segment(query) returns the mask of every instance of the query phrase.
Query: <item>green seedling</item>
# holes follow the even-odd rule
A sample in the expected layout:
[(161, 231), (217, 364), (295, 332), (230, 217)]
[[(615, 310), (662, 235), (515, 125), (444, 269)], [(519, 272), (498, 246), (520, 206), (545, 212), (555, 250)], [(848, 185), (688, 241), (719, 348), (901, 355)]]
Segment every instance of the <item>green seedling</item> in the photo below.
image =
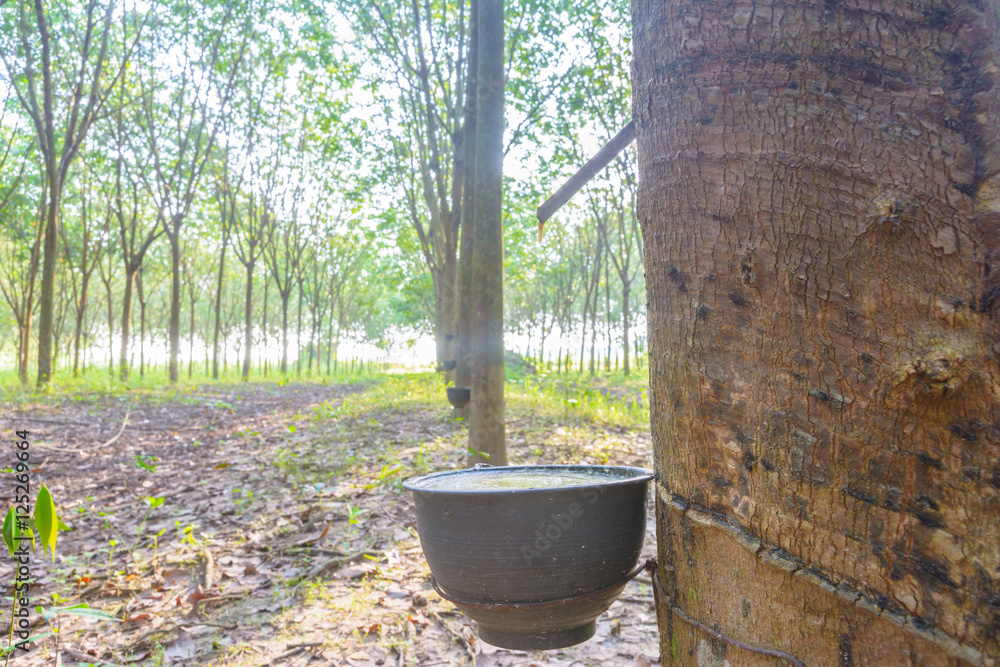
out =
[(241, 436), (245, 445), (249, 445), (250, 438), (260, 435), (260, 431), (255, 431), (250, 428), (248, 428), (241, 431), (236, 431), (235, 434)]
[(369, 511), (368, 509), (356, 507), (348, 504), (347, 508), (348, 512), (348, 532), (345, 539), (344, 548), (346, 552), (348, 550), (350, 541), (355, 531), (353, 527), (360, 523), (359, 516)]
[(201, 548), (209, 544), (211, 540), (211, 536), (203, 532), (199, 534), (202, 535), (200, 539), (194, 535), (194, 524), (190, 524), (182, 528), (181, 520), (175, 520), (175, 524), (178, 531), (181, 532), (181, 543), (185, 545), (189, 545), (196, 548)]
[(366, 489), (370, 489), (381, 484), (385, 484), (388, 482), (389, 486), (397, 489), (401, 488), (401, 482), (396, 475), (399, 471), (403, 469), (402, 465), (397, 463), (396, 465), (387, 464), (383, 466), (377, 478), (375, 483), (365, 486)]
[(233, 503), (239, 507), (245, 504), (251, 503), (254, 499), (253, 493), (249, 489), (237, 488), (232, 489), (234, 494)]
[(160, 497), (144, 497), (144, 503), (148, 506), (139, 525), (137, 535), (130, 551), (134, 559), (136, 549), (143, 533), (149, 516), (152, 510), (164, 504), (166, 498)]
[(142, 469), (150, 473), (155, 473), (157, 465), (156, 465), (159, 460), (156, 456), (140, 454), (135, 456), (135, 464)]
[(107, 568), (110, 573), (111, 569), (111, 565), (113, 558), (116, 546), (118, 545), (118, 541), (114, 539), (109, 539), (109, 550), (108, 563)]

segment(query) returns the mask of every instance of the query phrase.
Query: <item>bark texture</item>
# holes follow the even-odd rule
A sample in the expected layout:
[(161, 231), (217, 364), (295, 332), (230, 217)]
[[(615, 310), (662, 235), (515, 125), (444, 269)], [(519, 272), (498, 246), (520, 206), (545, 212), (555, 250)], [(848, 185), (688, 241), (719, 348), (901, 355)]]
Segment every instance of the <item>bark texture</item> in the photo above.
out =
[(471, 351), (472, 359), (471, 394), (469, 417), (469, 465), (484, 462), (494, 465), (506, 465), (505, 428), (503, 313), (503, 193), (502, 189), (504, 77), (504, 0), (478, 0), (477, 104), (472, 279), (473, 318)]
[(656, 463), (660, 574), (668, 590), (659, 610), (664, 662), (706, 665), (783, 664), (718, 642), (681, 621), (669, 605), (737, 640), (790, 652), (809, 665), (943, 665), (1000, 663), (1000, 299), (1000, 154), (998, 150), (998, 16), (996, 3), (922, 1), (710, 2), (634, 0), (633, 86), (640, 172), (639, 210), (647, 273), (652, 423)]

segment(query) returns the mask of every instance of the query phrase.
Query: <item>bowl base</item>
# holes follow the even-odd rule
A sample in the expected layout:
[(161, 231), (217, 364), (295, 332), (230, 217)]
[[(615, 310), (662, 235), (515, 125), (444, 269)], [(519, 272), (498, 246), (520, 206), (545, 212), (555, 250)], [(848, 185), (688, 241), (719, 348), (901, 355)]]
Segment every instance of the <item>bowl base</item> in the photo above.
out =
[(481, 640), (500, 648), (515, 650), (546, 650), (564, 648), (584, 642), (593, 637), (596, 631), (596, 620), (592, 620), (582, 625), (574, 628), (542, 633), (528, 633), (497, 629), (486, 626), (480, 623), (478, 629)]

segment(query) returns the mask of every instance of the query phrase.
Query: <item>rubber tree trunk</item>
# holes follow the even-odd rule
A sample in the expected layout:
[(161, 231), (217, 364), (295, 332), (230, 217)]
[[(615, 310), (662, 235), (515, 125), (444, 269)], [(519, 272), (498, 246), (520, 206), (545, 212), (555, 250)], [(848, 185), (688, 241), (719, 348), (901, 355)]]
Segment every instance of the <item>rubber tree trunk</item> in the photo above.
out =
[(298, 285), (298, 311), (297, 315), (296, 348), (297, 353), (296, 362), (296, 375), (301, 376), (302, 346), (302, 328), (303, 306), (303, 288), (301, 280)]
[(282, 303), (282, 354), (280, 371), (282, 375), (287, 375), (289, 338), (288, 337), (288, 307), (291, 290), (279, 290)]
[(263, 367), (264, 376), (266, 377), (268, 373), (268, 360), (267, 356), (268, 344), (267, 332), (268, 328), (267, 316), (268, 312), (268, 297), (270, 276), (267, 272), (265, 263), (265, 273), (263, 291), (262, 318), (262, 340), (260, 356), (260, 363)]
[(140, 378), (144, 377), (146, 371), (145, 360), (145, 354), (146, 312), (147, 296), (149, 295), (144, 294), (143, 288), (142, 271), (140, 270), (137, 275), (136, 282), (136, 294), (139, 301), (140, 311), (139, 353), (139, 372)]
[(83, 271), (81, 279), (80, 294), (80, 299), (76, 309), (73, 349), (73, 377), (78, 377), (80, 370), (80, 348), (88, 302), (88, 294), (90, 278), (91, 274), (87, 272), (87, 247), (83, 248), (83, 258), (81, 264)]
[[(470, 0), (470, 32), (466, 102), (462, 132), (462, 146), (464, 163), (460, 235), (459, 262), (457, 282), (459, 287), (457, 365), (455, 377), (455, 386), (471, 386), (472, 286), (472, 267), (474, 247), (474, 197), (475, 175), (476, 99), (476, 80), (478, 57), (478, 0)], [(456, 410), (457, 416), (468, 419), (468, 406)]]
[(190, 307), (189, 330), (189, 352), (188, 375), (189, 380), (193, 377), (194, 353), (195, 320), (196, 304), (196, 300), (193, 298), (189, 298)]
[(630, 283), (623, 281), (622, 288), (622, 319), (623, 335), (622, 339), (623, 353), (623, 373), (626, 377), (630, 375), (629, 345), (630, 323), (631, 318), (630, 309)]
[(109, 377), (114, 378), (114, 359), (113, 355), (114, 341), (114, 334), (113, 323), (114, 319), (111, 286), (109, 277), (109, 281), (105, 283), (106, 293), (106, 310), (108, 329), (108, 365)]
[(30, 352), (31, 330), (31, 325), (32, 315), (29, 313), (23, 324), (19, 324), (18, 329), (19, 336), (18, 357), (18, 372), (20, 385), (27, 386), (28, 382), (28, 373)]
[(252, 359), (252, 322), (253, 300), (253, 275), (254, 265), (252, 261), (246, 267), (245, 308), (243, 364), (242, 369), (242, 379), (245, 381), (249, 379)]
[(808, 665), (984, 665), (1000, 660), (1000, 365), (1000, 172), (998, 87), (1000, 30), (995, 4), (793, 2), (693, 3), (683, 0), (634, 1), (633, 115), (638, 127), (639, 203), (648, 285), (649, 367), (656, 482), (659, 576), (665, 587), (658, 611), (663, 661), (678, 664), (788, 665), (708, 637), (672, 608), (737, 641), (789, 652)]
[(225, 260), (228, 241), (228, 235), (224, 235), (220, 256), (216, 284), (216, 296), (214, 312), (213, 340), (212, 361), (212, 379), (217, 380), (219, 376), (219, 342), (221, 326), (221, 316), (223, 297), (224, 271)]
[(38, 370), (36, 383), (39, 388), (44, 387), (51, 379), (54, 371), (53, 364), (52, 342), (55, 302), (55, 290), (56, 268), (58, 260), (58, 238), (59, 212), (61, 204), (62, 182), (57, 170), (47, 168), (47, 175), (49, 182), (49, 199), (46, 211), (46, 224), (43, 249), (42, 279), (39, 306), (38, 347)]
[(171, 261), (171, 291), (169, 329), (169, 381), (173, 384), (177, 383), (179, 379), (180, 333), (181, 278), (180, 239), (180, 229), (182, 218), (176, 216), (172, 219), (167, 235), (170, 241)]
[(128, 356), (129, 342), (131, 331), (131, 324), (133, 293), (137, 268), (126, 267), (124, 285), (120, 332), (121, 330), (119, 380), (127, 381), (129, 374)]
[(495, 465), (506, 465), (505, 431), (503, 313), (503, 244), (502, 221), (503, 194), (502, 187), (504, 81), (504, 15), (503, 0), (478, 0), (478, 48), (476, 145), (474, 207), (473, 302), (471, 405), (469, 417), (469, 464), (483, 462)]

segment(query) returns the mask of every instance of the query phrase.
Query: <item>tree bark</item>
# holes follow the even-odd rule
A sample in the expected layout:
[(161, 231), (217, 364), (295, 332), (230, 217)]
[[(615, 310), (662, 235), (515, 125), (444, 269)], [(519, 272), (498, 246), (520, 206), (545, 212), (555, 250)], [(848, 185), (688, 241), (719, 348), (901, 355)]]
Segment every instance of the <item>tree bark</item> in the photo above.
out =
[(998, 344), (1000, 337), (1000, 164), (997, 79), (1000, 27), (994, 5), (814, 2), (741, 4), (635, 0), (634, 13), (633, 105), (640, 168), (639, 206), (648, 283), (649, 371), (656, 482), (661, 648), (664, 662), (685, 664), (778, 665), (782, 662), (717, 642), (685, 622), (673, 608), (739, 641), (789, 652), (808, 665), (991, 665), (1000, 658), (1000, 429)]
[(266, 270), (266, 263), (265, 266), (265, 276), (263, 290), (262, 319), (262, 332), (261, 361), (265, 378), (268, 373), (268, 366), (267, 351), (268, 347), (267, 332), (268, 297), (269, 279), (269, 275)]
[(297, 376), (301, 376), (302, 338), (302, 327), (303, 305), (303, 287), (301, 278), (298, 283), (298, 301), (297, 324), (297, 338), (296, 342), (297, 346), (296, 371)]
[(126, 267), (122, 305), (121, 326), (120, 362), (119, 375), (120, 381), (127, 381), (129, 373), (128, 353), (132, 308), (133, 292), (137, 270), (136, 268)]
[(188, 376), (190, 380), (193, 376), (194, 350), (195, 320), (195, 310), (196, 300), (193, 298), (189, 298), (190, 307), (189, 330), (189, 353)]
[(224, 266), (228, 241), (228, 235), (224, 229), (223, 241), (220, 253), (219, 265), (216, 284), (216, 296), (214, 317), (213, 338), (212, 367), (212, 379), (217, 380), (219, 376), (219, 341), (221, 326), (221, 315), (223, 294), (224, 274)]
[(245, 323), (244, 354), (242, 372), (242, 379), (245, 381), (249, 379), (251, 364), (252, 338), (252, 307), (253, 275), (254, 265), (251, 261), (246, 267), (245, 313)]
[(145, 354), (146, 312), (147, 296), (144, 291), (143, 287), (142, 270), (140, 269), (137, 274), (136, 279), (136, 294), (138, 298), (140, 307), (139, 357), (139, 374), (140, 378), (144, 377), (146, 369), (145, 362)]
[(469, 463), (485, 462), (495, 465), (506, 465), (505, 426), (503, 316), (503, 238), (502, 221), (503, 193), (502, 187), (504, 79), (504, 0), (479, 0), (478, 33), (477, 109), (474, 210), (474, 254), (472, 284), (476, 291), (473, 296), (474, 315), (472, 345), (473, 368), (469, 425)]
[(106, 292), (107, 307), (106, 311), (108, 328), (109, 343), (108, 350), (108, 365), (109, 377), (113, 379), (114, 375), (114, 360), (113, 356), (114, 340), (114, 336), (113, 323), (114, 319), (112, 295), (111, 284), (111, 277), (109, 274), (107, 282), (105, 282), (102, 274), (102, 282), (104, 282)]
[(34, 315), (30, 312), (24, 323), (19, 323), (18, 329), (19, 337), (18, 360), (18, 374), (20, 383), (26, 386), (28, 383), (28, 369), (30, 356), (31, 322)]
[(169, 381), (173, 384), (179, 380), (180, 330), (181, 276), (181, 267), (180, 230), (183, 217), (175, 216), (170, 222), (167, 235), (170, 242), (171, 258), (171, 291), (169, 329)]
[(42, 279), (39, 306), (38, 345), (38, 371), (36, 383), (39, 388), (45, 386), (51, 379), (53, 372), (52, 342), (56, 267), (58, 256), (58, 240), (59, 208), (61, 204), (62, 183), (58, 171), (54, 169), (47, 169), (49, 182), (49, 200), (46, 212), (46, 223), (43, 247)]
[[(474, 250), (474, 213), (476, 110), (476, 72), (478, 65), (478, 0), (470, 0), (470, 36), (467, 67), (466, 107), (462, 132), (462, 145), (464, 168), (462, 190), (462, 206), (460, 214), (460, 253), (457, 281), (459, 292), (457, 336), (458, 340), (456, 357), (457, 363), (454, 386), (471, 386), (471, 350), (472, 322), (471, 317), (473, 288), (472, 283), (472, 266)], [(468, 418), (468, 406), (455, 411), (462, 418)]]
[(85, 317), (87, 301), (88, 276), (84, 276), (81, 286), (82, 291), (80, 304), (77, 308), (75, 314), (75, 323), (73, 349), (73, 367), (72, 372), (74, 377), (79, 377), (79, 367), (80, 347), (83, 325)]
[(289, 341), (288, 336), (288, 304), (290, 296), (290, 289), (288, 290), (281, 290), (279, 293), (281, 297), (282, 305), (282, 348), (281, 371), (282, 375), (287, 375)]
[(622, 283), (622, 314), (623, 336), (622, 340), (623, 350), (623, 362), (622, 369), (625, 376), (630, 376), (630, 361), (629, 357), (630, 351), (629, 344), (630, 322), (630, 306), (629, 302), (630, 294), (630, 285), (627, 281)]

